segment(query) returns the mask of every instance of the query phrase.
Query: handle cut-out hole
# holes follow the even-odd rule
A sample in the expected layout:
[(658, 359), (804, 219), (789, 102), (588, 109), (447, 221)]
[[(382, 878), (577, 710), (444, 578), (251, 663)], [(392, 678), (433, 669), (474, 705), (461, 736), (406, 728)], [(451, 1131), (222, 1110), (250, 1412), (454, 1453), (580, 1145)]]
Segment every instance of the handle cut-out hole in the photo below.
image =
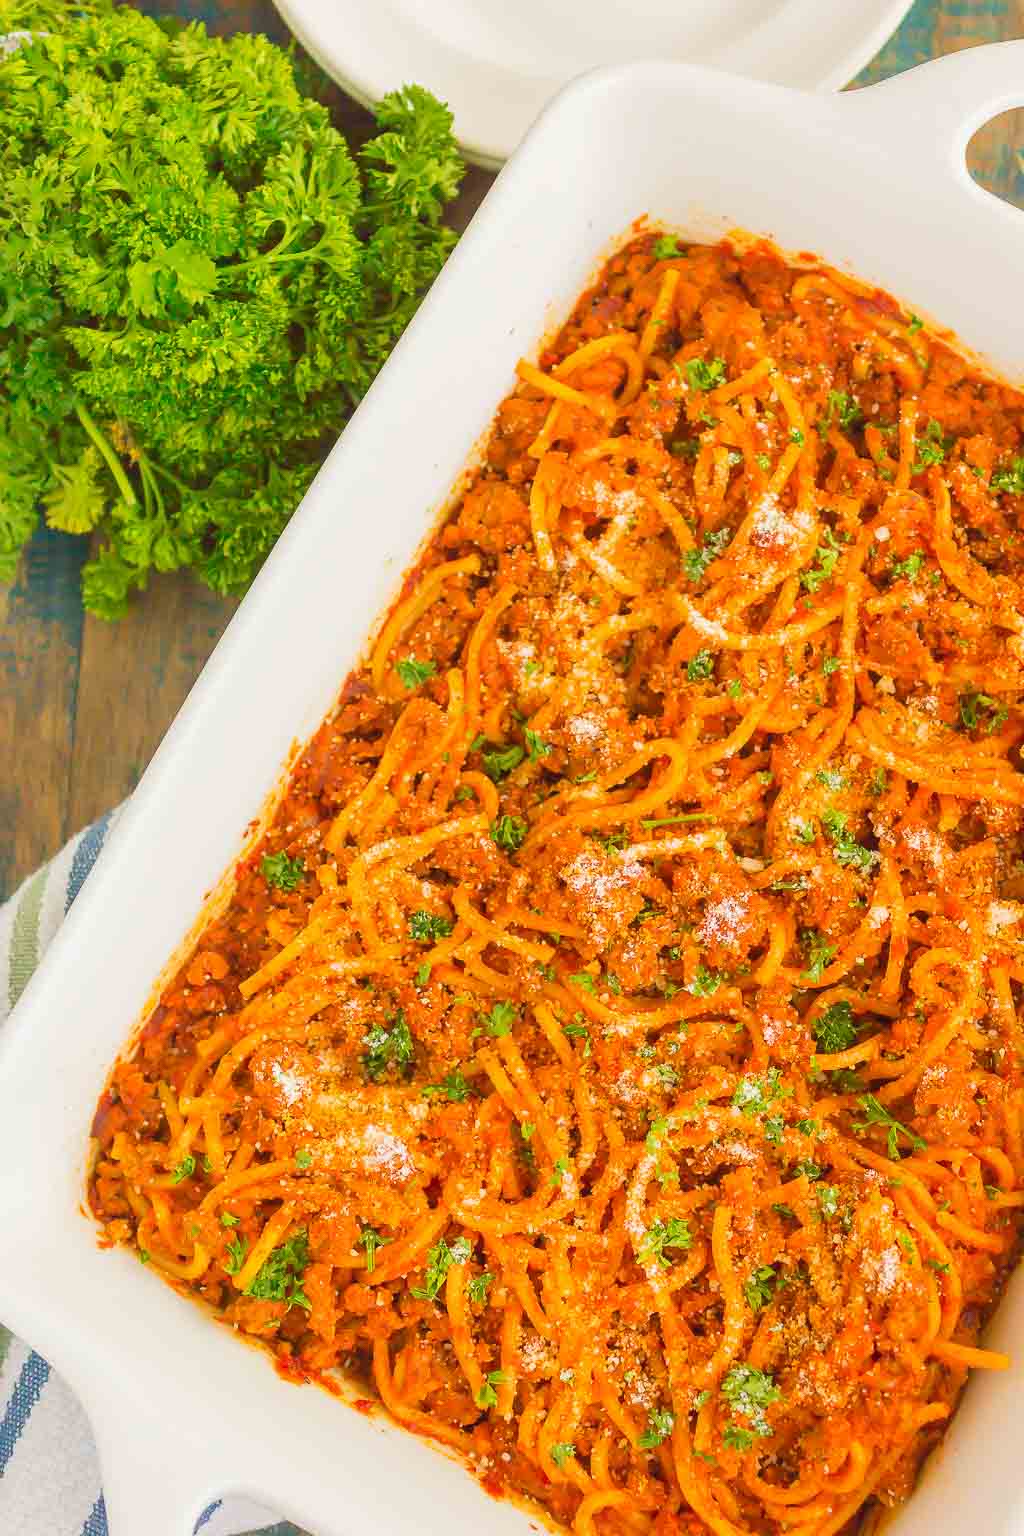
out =
[(983, 189), (1004, 200), (1024, 209), (1024, 109), (1014, 109), (1000, 114), (979, 128), (970, 140), (967, 151), (968, 168), (972, 177)]

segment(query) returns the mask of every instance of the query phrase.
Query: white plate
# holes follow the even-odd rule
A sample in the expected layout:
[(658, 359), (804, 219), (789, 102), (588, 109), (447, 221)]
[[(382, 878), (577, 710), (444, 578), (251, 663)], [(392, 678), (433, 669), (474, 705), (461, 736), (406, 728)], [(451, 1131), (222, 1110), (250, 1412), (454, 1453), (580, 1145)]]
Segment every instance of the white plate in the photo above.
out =
[[(964, 164), (965, 143), (985, 119), (1024, 102), (1024, 40), (958, 53), (861, 92), (808, 94), (675, 63), (632, 65), (577, 81), (548, 110), (499, 178), (282, 536), (141, 781), (83, 889), (0, 1037), (0, 1316), (46, 1356), (80, 1396), (97, 1434), (111, 1536), (188, 1536), (201, 1508), (225, 1492), (245, 1495), (322, 1536), (529, 1536), (530, 1522), (507, 1502), (494, 1502), (458, 1467), (417, 1438), (277, 1376), (268, 1361), (122, 1251), (102, 1253), (81, 1210), (89, 1123), (108, 1068), (149, 997), (152, 983), (239, 847), (292, 745), (315, 730), (502, 398), (515, 383), (514, 364), (564, 318), (601, 258), (643, 212), (694, 240), (715, 239), (736, 226), (774, 237), (787, 250), (810, 250), (907, 300), (918, 314), (947, 323), (1010, 377), (1024, 374), (1024, 330), (1020, 302), (1024, 215), (971, 183)], [(1011, 1371), (980, 1374), (917, 1495), (891, 1526), (893, 1536), (1024, 1536), (1020, 1411), (1024, 1384), (1024, 1271), (1018, 1272), (988, 1338), (1015, 1356)]]
[(274, 0), (279, 12), (312, 56), (351, 94), (367, 105), (410, 80), (425, 86), (452, 108), (458, 140), (469, 160), (496, 169), (513, 151), (543, 107), (566, 82), (590, 68), (645, 58), (703, 63), (765, 81), (807, 89), (840, 89), (871, 59), (908, 11), (911, 0)]

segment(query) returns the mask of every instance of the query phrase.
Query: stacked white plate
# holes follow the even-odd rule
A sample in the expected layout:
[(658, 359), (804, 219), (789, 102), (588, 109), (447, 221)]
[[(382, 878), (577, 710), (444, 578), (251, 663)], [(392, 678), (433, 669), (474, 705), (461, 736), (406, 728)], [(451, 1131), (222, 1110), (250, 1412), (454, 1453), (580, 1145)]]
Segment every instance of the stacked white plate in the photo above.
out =
[(807, 89), (839, 89), (871, 59), (907, 12), (911, 0), (274, 0), (286, 22), (316, 61), (351, 94), (368, 105), (398, 85), (415, 80), (451, 106), (459, 140), (468, 159), (494, 169), (507, 159), (544, 106), (569, 79), (595, 66), (641, 59), (676, 60), (707, 64), (749, 77)]

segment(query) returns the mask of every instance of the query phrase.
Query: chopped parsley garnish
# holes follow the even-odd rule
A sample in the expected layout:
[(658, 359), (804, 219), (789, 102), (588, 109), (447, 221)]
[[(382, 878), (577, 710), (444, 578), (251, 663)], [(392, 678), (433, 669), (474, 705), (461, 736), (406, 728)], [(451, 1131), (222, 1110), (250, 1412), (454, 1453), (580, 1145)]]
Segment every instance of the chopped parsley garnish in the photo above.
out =
[(801, 842), (808, 845), (814, 842), (816, 835), (816, 827), (813, 821), (794, 824), (792, 828), (793, 834), (796, 839)]
[(756, 1437), (754, 1431), (746, 1429), (730, 1422), (723, 1431), (723, 1443), (727, 1448), (742, 1452), (748, 1451), (754, 1443)]
[(747, 1419), (754, 1434), (765, 1438), (772, 1433), (764, 1411), (771, 1405), (780, 1400), (782, 1395), (771, 1374), (744, 1364), (734, 1364), (723, 1379), (721, 1385), (721, 1394), (733, 1411)]
[(972, 689), (958, 696), (959, 717), (961, 726), (966, 730), (976, 730), (982, 722), (983, 714), (989, 715), (985, 725), (986, 734), (993, 734), (1003, 726), (1008, 718), (1008, 708), (996, 699), (984, 693)]
[(813, 1182), (821, 1178), (823, 1171), (822, 1167), (811, 1159), (805, 1159), (797, 1162), (794, 1166), (793, 1173), (794, 1177), (806, 1177), (809, 1181)]
[(489, 1013), (480, 1015), (483, 1026), (489, 1035), (496, 1038), (507, 1035), (511, 1032), (511, 1027), (518, 1019), (518, 1010), (512, 1003), (505, 1001), (495, 1003)]
[(300, 1148), (296, 1153), (295, 1160), (297, 1168), (304, 1170), (311, 1166), (313, 1160), (312, 1155), (308, 1149), (304, 1148)]
[(847, 781), (840, 770), (832, 768), (821, 768), (816, 771), (815, 780), (831, 791), (836, 792), (841, 791), (847, 787)]
[(833, 856), (838, 864), (868, 872), (878, 863), (880, 855), (856, 842), (847, 826), (847, 814), (833, 809), (822, 812), (821, 823), (833, 846)]
[(693, 1236), (687, 1220), (673, 1217), (666, 1220), (656, 1219), (646, 1230), (638, 1247), (637, 1256), (642, 1265), (657, 1261), (662, 1268), (669, 1268), (671, 1262), (665, 1251), (670, 1248), (686, 1250), (692, 1246)]
[(574, 984), (592, 994), (596, 992), (596, 984), (595, 977), (585, 969), (571, 975), (568, 979)]
[(700, 962), (693, 979), (686, 988), (688, 992), (697, 997), (705, 997), (713, 995), (719, 988), (725, 979), (721, 974), (709, 970)]
[(524, 749), (516, 743), (485, 749), (482, 754), (484, 772), (493, 782), (498, 783), (514, 770), (523, 761), (525, 754)]
[(832, 578), (842, 547), (829, 527), (824, 526), (822, 532), (822, 543), (816, 547), (813, 567), (801, 573), (800, 583), (808, 592), (816, 593), (823, 584)]
[(945, 1274), (949, 1273), (951, 1268), (950, 1264), (933, 1258), (926, 1258), (925, 1263), (926, 1267), (933, 1269), (936, 1273)]
[(992, 474), (990, 482), (990, 490), (997, 492), (1004, 492), (1016, 495), (1024, 495), (1024, 457), (1018, 457), (1013, 460), (1009, 466), (996, 470)]
[(196, 1167), (196, 1158), (189, 1153), (174, 1169), (171, 1181), (177, 1185), (194, 1174)]
[(923, 327), (923, 321), (915, 314), (910, 314), (907, 326), (908, 334), (914, 334)]
[(376, 1253), (379, 1247), (386, 1245), (391, 1240), (384, 1237), (371, 1226), (365, 1226), (356, 1241), (356, 1246), (364, 1248), (366, 1256), (366, 1274), (374, 1273), (376, 1258)]
[(416, 910), (410, 914), (408, 921), (409, 936), (416, 942), (425, 943), (434, 943), (452, 933), (453, 923), (446, 918), (432, 914), (424, 910)]
[(552, 1461), (559, 1469), (563, 1468), (571, 1458), (575, 1457), (575, 1446), (569, 1442), (558, 1442), (553, 1444), (550, 1449), (550, 1456)]
[(781, 1141), (785, 1126), (785, 1122), (783, 1116), (773, 1116), (766, 1119), (764, 1123), (764, 1135), (766, 1141), (773, 1145), (778, 1145)]
[(300, 1285), (310, 1257), (306, 1231), (302, 1229), (272, 1251), (259, 1270), (247, 1290), (247, 1294), (257, 1299), (284, 1302), (288, 1306), (299, 1306), (308, 1311), (312, 1305)]
[(469, 1299), (474, 1302), (482, 1304), (486, 1302), (490, 1286), (493, 1282), (494, 1276), (492, 1272), (487, 1271), (473, 1277), (468, 1281), (466, 1289)]
[(496, 1388), (501, 1385), (507, 1380), (506, 1373), (500, 1369), (496, 1369), (486, 1375), (484, 1382), (478, 1392), (476, 1400), (479, 1407), (486, 1408), (496, 1406), (498, 1400)]
[(233, 1228), (239, 1224), (240, 1218), (226, 1211), (222, 1211), (220, 1218), (221, 1225), (226, 1228)]
[(861, 1096), (858, 1101), (865, 1117), (862, 1121), (853, 1123), (853, 1129), (861, 1133), (874, 1125), (885, 1126), (887, 1133), (887, 1155), (894, 1160), (899, 1157), (899, 1141), (901, 1137), (905, 1138), (913, 1150), (923, 1150), (926, 1145), (925, 1141), (896, 1119), (874, 1095), (869, 1093)]
[(415, 1047), (403, 1009), (399, 1009), (386, 1024), (375, 1024), (364, 1037), (363, 1043), (366, 1048), (363, 1058), (363, 1065), (367, 1075), (373, 1081), (377, 1081), (390, 1063), (400, 1070), (404, 1070), (413, 1060)]
[(755, 1313), (769, 1304), (772, 1300), (777, 1279), (776, 1271), (772, 1265), (766, 1265), (754, 1270), (743, 1286), (744, 1295), (750, 1309)]
[(429, 1250), (423, 1287), (411, 1287), (411, 1293), (416, 1299), (434, 1301), (438, 1296), (452, 1265), (466, 1263), (472, 1255), (472, 1245), (466, 1237), (459, 1237), (449, 1246), (443, 1238)]
[(712, 677), (714, 673), (715, 659), (714, 653), (706, 649), (700, 649), (689, 661), (686, 668), (687, 678), (690, 682), (706, 680)]
[(289, 892), (295, 889), (305, 872), (305, 863), (301, 857), (292, 858), (283, 851), (275, 854), (263, 855), (261, 859), (261, 872), (268, 886)]
[(528, 830), (527, 822), (510, 815), (503, 814), (490, 824), (490, 835), (497, 846), (511, 853), (517, 852), (525, 841)]
[(672, 1432), (674, 1425), (674, 1415), (669, 1409), (655, 1409), (648, 1414), (648, 1428), (640, 1435), (637, 1446), (641, 1449), (652, 1449), (663, 1443)]
[(802, 446), (805, 440), (804, 434), (799, 428), (791, 428), (789, 434), (790, 441), (795, 445)]
[(709, 820), (714, 821), (715, 817), (710, 813), (704, 812), (694, 812), (660, 818), (642, 819), (640, 824), (643, 829), (650, 830), (663, 826)]
[(716, 388), (726, 382), (726, 367), (724, 359), (716, 357), (709, 360), (696, 358), (688, 360), (685, 365), (687, 379), (692, 389), (707, 392)]
[(589, 1055), (590, 1049), (590, 1040), (589, 1031), (586, 1025), (575, 1022), (571, 1022), (563, 1025), (563, 1031), (568, 1037), (580, 1038), (584, 1040), (586, 1047), (584, 1055)]
[(420, 686), (435, 675), (437, 670), (436, 663), (430, 660), (420, 662), (414, 656), (398, 661), (396, 669), (400, 680), (406, 689), (412, 690)]
[(733, 535), (728, 528), (721, 528), (705, 535), (700, 546), (685, 550), (683, 556), (683, 568), (688, 579), (694, 583), (701, 579), (712, 562), (720, 556), (728, 546)]
[(823, 675), (828, 676), (838, 670), (841, 664), (840, 660), (836, 657), (831, 655), (825, 655), (822, 660), (822, 671)]
[(922, 437), (916, 439), (917, 458), (910, 471), (914, 474), (922, 473), (928, 466), (943, 463), (954, 439), (944, 434), (939, 423), (932, 417)]
[(656, 240), (652, 248), (652, 255), (656, 261), (660, 261), (670, 259), (684, 255), (685, 251), (679, 247), (676, 237), (672, 236), (662, 236)]
[(524, 728), (524, 734), (528, 755), (531, 762), (547, 756), (551, 753), (552, 747), (540, 737), (537, 732), (529, 728)]
[(890, 568), (890, 573), (893, 580), (904, 578), (913, 582), (919, 574), (926, 558), (924, 551), (916, 550), (902, 560), (893, 558)]
[(838, 1211), (838, 1190), (836, 1186), (820, 1184), (815, 1188), (821, 1215), (825, 1218), (834, 1217)]
[(227, 1245), (227, 1257), (224, 1264), (224, 1268), (229, 1275), (234, 1275), (239, 1273), (243, 1267), (248, 1250), (248, 1243), (243, 1239), (237, 1236), (229, 1241)]
[(422, 1096), (432, 1098), (444, 1095), (449, 1102), (463, 1102), (469, 1097), (470, 1088), (459, 1068), (454, 1068), (444, 1078), (441, 1083), (425, 1085), (421, 1090)]
[(776, 1067), (772, 1067), (764, 1075), (749, 1075), (742, 1078), (735, 1090), (731, 1103), (747, 1118), (766, 1112), (772, 1103), (790, 1096), (793, 1091), (782, 1084), (780, 1070)]
[(826, 1055), (833, 1055), (849, 1049), (856, 1042), (857, 1034), (851, 1004), (845, 1000), (832, 1003), (815, 1018), (812, 1028), (820, 1053)]
[(817, 930), (805, 928), (801, 936), (807, 958), (807, 968), (802, 974), (802, 978), (814, 982), (820, 981), (825, 971), (831, 964), (836, 954), (837, 946), (828, 942), (825, 936)]
[(817, 423), (817, 430), (822, 438), (826, 437), (834, 423), (843, 431), (849, 431), (863, 421), (863, 413), (857, 402), (848, 393), (832, 390), (828, 393), (825, 413)]

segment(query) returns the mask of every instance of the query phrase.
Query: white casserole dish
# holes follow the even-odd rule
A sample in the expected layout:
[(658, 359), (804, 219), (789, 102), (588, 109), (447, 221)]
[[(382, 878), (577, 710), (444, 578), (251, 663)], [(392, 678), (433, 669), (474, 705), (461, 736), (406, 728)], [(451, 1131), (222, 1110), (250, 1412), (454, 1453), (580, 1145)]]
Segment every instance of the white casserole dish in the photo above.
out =
[[(573, 84), (544, 115), (508, 166), (258, 579), (139, 786), (100, 862), (6, 1028), (0, 1050), (0, 1316), (49, 1358), (79, 1394), (97, 1432), (113, 1536), (186, 1536), (207, 1501), (232, 1490), (249, 1494), (323, 1536), (382, 1528), (391, 1536), (525, 1534), (527, 1519), (511, 1505), (492, 1502), (462, 1470), (410, 1435), (277, 1378), (268, 1363), (122, 1252), (100, 1253), (92, 1224), (81, 1215), (89, 1122), (107, 1071), (149, 997), (152, 984), (238, 848), (292, 744), (317, 725), (513, 377), (513, 366), (568, 309), (611, 244), (643, 213), (696, 239), (714, 239), (737, 225), (822, 257), (905, 298), (917, 312), (943, 322), (1011, 379), (1024, 375), (1024, 329), (1020, 303), (1024, 218), (971, 184), (962, 157), (970, 133), (990, 115), (1024, 101), (1024, 41), (959, 54), (855, 95), (808, 95), (686, 66), (651, 63), (598, 73)], [(1024, 1488), (1014, 1401), (1024, 1381), (1024, 1276), (1016, 1276), (990, 1339), (1016, 1356), (1014, 1370), (974, 1382), (947, 1442), (898, 1524), (900, 1536), (961, 1532), (969, 1521), (990, 1536), (1024, 1532)]]

